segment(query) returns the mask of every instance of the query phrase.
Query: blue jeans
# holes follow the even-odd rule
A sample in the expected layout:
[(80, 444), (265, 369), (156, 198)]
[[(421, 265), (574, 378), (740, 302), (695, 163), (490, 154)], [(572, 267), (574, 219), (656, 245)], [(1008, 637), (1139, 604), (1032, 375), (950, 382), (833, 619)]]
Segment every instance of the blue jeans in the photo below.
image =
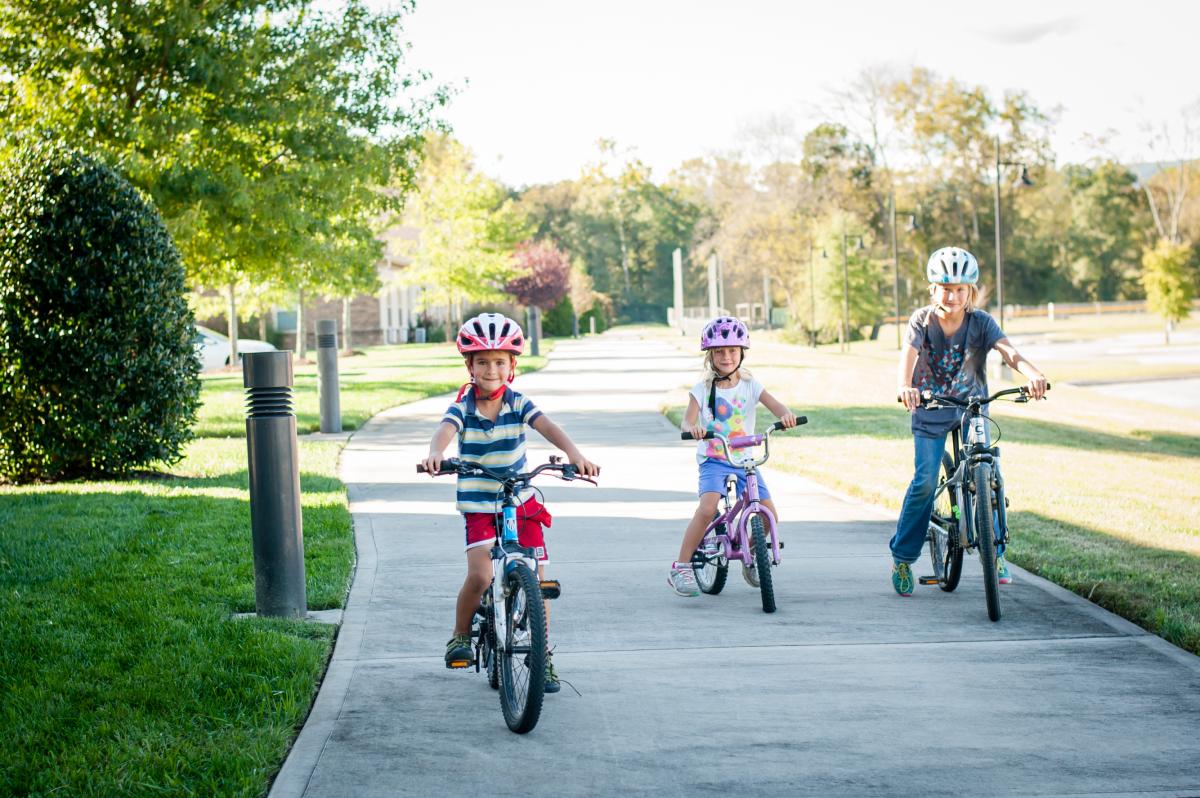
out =
[[(932, 512), (942, 456), (945, 449), (948, 432), (936, 437), (914, 436), (915, 455), (914, 460), (915, 474), (906, 493), (898, 521), (896, 531), (890, 542), (890, 548), (895, 562), (913, 563), (920, 557)], [(1002, 534), (998, 514), (993, 513), (993, 524), (999, 538)], [(997, 545), (997, 552), (1003, 555), (1004, 545)], [(998, 461), (994, 467), (1000, 469)]]

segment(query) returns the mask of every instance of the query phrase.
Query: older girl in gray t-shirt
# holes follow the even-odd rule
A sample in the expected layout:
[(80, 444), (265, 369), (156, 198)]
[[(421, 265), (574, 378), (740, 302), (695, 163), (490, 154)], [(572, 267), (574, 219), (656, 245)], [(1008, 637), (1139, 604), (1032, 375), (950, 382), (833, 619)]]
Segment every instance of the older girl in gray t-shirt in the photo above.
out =
[[(991, 316), (977, 307), (979, 268), (975, 257), (965, 250), (948, 246), (933, 252), (926, 267), (933, 304), (916, 311), (911, 317), (899, 365), (898, 395), (912, 415), (915, 455), (915, 475), (907, 491), (890, 548), (893, 560), (892, 579), (894, 590), (903, 597), (911, 595), (914, 583), (910, 565), (919, 558), (932, 512), (939, 469), (948, 433), (961, 422), (962, 409), (955, 407), (928, 409), (920, 407), (921, 391), (964, 398), (987, 394), (986, 355), (995, 348), (1009, 366), (1029, 379), (1030, 394), (1041, 400), (1048, 384), (1044, 375), (1018, 352)], [(1012, 582), (1000, 542), (997, 567), (1002, 585)]]

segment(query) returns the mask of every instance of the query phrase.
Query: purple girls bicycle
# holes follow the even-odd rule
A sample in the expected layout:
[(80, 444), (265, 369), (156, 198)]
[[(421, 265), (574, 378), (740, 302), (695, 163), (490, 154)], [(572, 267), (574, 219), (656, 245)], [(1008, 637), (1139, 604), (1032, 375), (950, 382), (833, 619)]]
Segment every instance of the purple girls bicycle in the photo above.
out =
[[(702, 438), (721, 440), (731, 464), (744, 470), (746, 479), (744, 492), (739, 496), (736, 489), (737, 479), (732, 475), (728, 478), (720, 512), (708, 526), (700, 546), (691, 558), (701, 592), (712, 595), (719, 594), (725, 586), (730, 560), (742, 562), (744, 577), (751, 586), (760, 589), (764, 613), (773, 613), (776, 609), (771, 568), (781, 562), (781, 550), (785, 546), (778, 536), (776, 518), (760, 501), (757, 468), (769, 459), (769, 441), (771, 433), (785, 429), (782, 422), (777, 422), (764, 433), (729, 438), (709, 430)], [(761, 457), (735, 456), (735, 452), (760, 445), (764, 447)], [(681, 440), (695, 440), (690, 433), (681, 432)], [(799, 416), (797, 426), (807, 423), (807, 417)]]

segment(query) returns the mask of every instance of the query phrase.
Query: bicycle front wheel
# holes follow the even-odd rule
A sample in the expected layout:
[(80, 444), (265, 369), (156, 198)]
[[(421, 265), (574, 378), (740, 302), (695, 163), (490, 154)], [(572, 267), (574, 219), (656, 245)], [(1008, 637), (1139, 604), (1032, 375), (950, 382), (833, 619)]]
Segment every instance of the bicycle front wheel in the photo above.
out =
[(993, 520), (993, 496), (990, 465), (983, 463), (975, 467), (973, 474), (975, 489), (975, 497), (974, 506), (979, 555), (984, 577), (985, 595), (989, 620), (994, 622), (999, 620), (1001, 616)]
[(751, 531), (751, 542), (755, 560), (763, 610), (766, 614), (776, 612), (776, 605), (773, 586), (771, 551), (765, 532), (765, 528), (760, 515), (756, 514), (750, 519)]
[(943, 453), (941, 469), (934, 508), (928, 533), (929, 551), (938, 585), (943, 591), (953, 592), (959, 584), (962, 568), (963, 552), (958, 539), (958, 526), (961, 509), (957, 505), (957, 499), (953, 488), (947, 486), (955, 471), (953, 460), (949, 453)]
[(506, 638), (504, 650), (499, 653), (500, 699), (505, 720), (510, 730), (522, 734), (529, 732), (537, 725), (544, 697), (547, 637), (542, 593), (538, 579), (524, 563), (517, 563), (505, 578), (505, 598), (503, 610), (505, 614)]

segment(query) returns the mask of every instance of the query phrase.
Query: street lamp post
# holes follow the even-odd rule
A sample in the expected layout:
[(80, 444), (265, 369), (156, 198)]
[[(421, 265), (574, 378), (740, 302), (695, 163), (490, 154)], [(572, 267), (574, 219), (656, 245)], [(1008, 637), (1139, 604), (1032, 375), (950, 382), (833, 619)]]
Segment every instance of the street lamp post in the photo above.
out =
[(995, 223), (996, 273), (997, 318), (999, 326), (1003, 329), (1004, 321), (1003, 263), (1003, 231), (1001, 207), (1001, 167), (1006, 166), (1019, 166), (1023, 169), (1017, 182), (1018, 186), (1032, 186), (1033, 182), (1029, 179), (1027, 166), (1024, 162), (1001, 160), (1001, 153), (999, 136), (995, 136), (995, 184), (994, 189)]
[[(900, 281), (898, 256), (897, 225), (896, 218), (898, 213), (895, 202), (894, 192), (889, 192), (889, 202), (891, 233), (892, 261), (894, 273), (893, 296), (896, 321), (896, 328), (897, 350), (901, 349), (902, 343), (900, 296), (899, 285)], [(904, 211), (910, 215), (910, 220), (908, 229), (910, 232), (919, 229), (915, 212)]]
[(810, 234), (809, 261), (810, 311), (810, 326), (809, 331), (812, 348), (817, 348), (817, 336), (815, 324), (815, 279), (814, 256), (814, 241)]
[[(849, 343), (849, 290), (848, 267), (848, 244), (851, 234), (843, 230), (842, 234), (843, 276), (843, 310), (841, 344), (840, 351), (844, 352), (848, 351)], [(858, 235), (858, 243), (857, 250), (864, 249), (862, 237)]]

